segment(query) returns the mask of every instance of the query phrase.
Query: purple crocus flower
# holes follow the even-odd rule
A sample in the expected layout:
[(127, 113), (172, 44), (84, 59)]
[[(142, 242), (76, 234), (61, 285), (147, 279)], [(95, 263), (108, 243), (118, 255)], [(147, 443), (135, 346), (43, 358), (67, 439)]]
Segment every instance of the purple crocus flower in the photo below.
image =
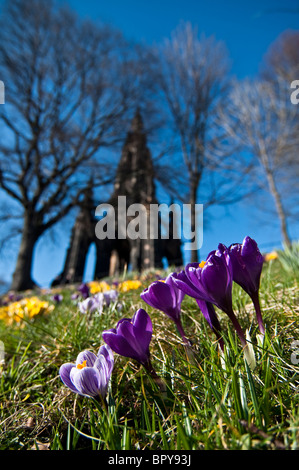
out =
[(166, 389), (165, 384), (157, 374), (152, 365), (150, 357), (149, 345), (152, 337), (152, 323), (150, 317), (144, 309), (138, 309), (135, 313), (132, 319), (124, 318), (117, 323), (116, 329), (105, 330), (102, 334), (104, 340), (111, 348), (116, 353), (125, 357), (133, 359), (142, 364), (152, 377), (155, 382), (158, 386), (161, 392), (165, 393)]
[(78, 355), (75, 363), (65, 363), (60, 367), (59, 374), (62, 381), (70, 390), (80, 395), (91, 397), (100, 397), (105, 398), (107, 391), (108, 385), (114, 365), (114, 356), (112, 351), (109, 346), (104, 345), (100, 347), (97, 355), (89, 351), (83, 351)]
[(98, 312), (96, 313), (101, 314), (103, 309), (104, 301), (104, 297), (103, 293), (98, 293), (93, 296), (89, 297), (82, 301), (78, 303), (79, 308), (80, 312), (84, 314)]
[(14, 292), (10, 292), (9, 291), (8, 296), (9, 301), (13, 301), (15, 298), (15, 293)]
[[(229, 316), (235, 328), (243, 346), (246, 346), (246, 339), (243, 331), (233, 311), (232, 302), (232, 265), (227, 248), (223, 245), (219, 243), (218, 249), (213, 251), (209, 254), (203, 267), (196, 263), (187, 264), (184, 270), (172, 277), (179, 288), (188, 295), (196, 299), (215, 305)], [(206, 308), (206, 314), (209, 314), (209, 310)], [(215, 320), (209, 317), (210, 321)]]
[(105, 330), (102, 335), (105, 342), (110, 346), (112, 350), (118, 354), (135, 360), (144, 365), (148, 362), (150, 357), (149, 346), (152, 336), (152, 323), (150, 318), (146, 311), (142, 309), (137, 310), (132, 319), (124, 318), (117, 323), (116, 329)]
[(185, 334), (181, 321), (181, 304), (185, 294), (182, 290), (177, 287), (173, 280), (171, 272), (165, 280), (158, 280), (154, 282), (140, 294), (141, 298), (150, 306), (165, 313), (169, 317), (173, 320), (184, 342), (189, 345), (190, 344)]
[(63, 296), (60, 294), (56, 294), (52, 296), (52, 301), (57, 302), (55, 303), (59, 303), (63, 300)]
[(20, 301), (23, 297), (22, 295), (18, 294), (17, 294), (14, 292), (9, 292), (8, 294), (8, 298), (12, 303), (12, 301), (16, 302)]
[(185, 295), (184, 292), (177, 288), (172, 278), (172, 273), (164, 280), (159, 280), (155, 281), (147, 288), (140, 294), (141, 298), (149, 305), (157, 309), (162, 311), (172, 319), (177, 320), (180, 318), (181, 306), (182, 301)]
[(78, 291), (84, 299), (88, 298), (90, 294), (89, 286), (85, 283), (83, 283), (78, 287)]
[(109, 306), (111, 302), (116, 302), (117, 299), (119, 294), (115, 289), (112, 289), (105, 292), (103, 292), (104, 299), (107, 306), (107, 307)]
[[(221, 348), (224, 348), (223, 340), (221, 336), (221, 327), (214, 307), (211, 302), (207, 302), (199, 297), (195, 297), (196, 293), (192, 291), (192, 296), (189, 289), (189, 296), (194, 297), (204, 317), (207, 321), (210, 327), (217, 337)], [(184, 271), (180, 273), (172, 273), (171, 278), (172, 276), (173, 284), (177, 285), (179, 290), (184, 289), (183, 293), (186, 292), (187, 286), (188, 281)], [(187, 265), (188, 269), (192, 266), (197, 269), (200, 265), (197, 263), (190, 263)], [(185, 286), (182, 285), (180, 281), (186, 282)], [(175, 281), (178, 280), (178, 282)]]
[(242, 244), (233, 244), (228, 248), (233, 270), (233, 280), (243, 288), (252, 299), (255, 309), (260, 332), (264, 334), (265, 330), (262, 318), (259, 299), (259, 292), (260, 280), (264, 259), (255, 240), (251, 239), (248, 235), (244, 239)]

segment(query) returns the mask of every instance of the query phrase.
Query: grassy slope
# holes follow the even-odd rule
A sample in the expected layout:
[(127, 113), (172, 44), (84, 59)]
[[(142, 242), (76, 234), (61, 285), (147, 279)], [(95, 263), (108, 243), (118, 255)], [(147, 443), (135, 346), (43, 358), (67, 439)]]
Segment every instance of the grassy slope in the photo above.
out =
[[(284, 271), (278, 260), (264, 266), (260, 294), (264, 318), (267, 329), (267, 338), (263, 348), (257, 346), (257, 327), (250, 299), (237, 285), (233, 289), (234, 309), (243, 328), (250, 328), (258, 366), (252, 372), (246, 365), (237, 339), (226, 316), (219, 312), (226, 344), (226, 357), (221, 358), (213, 335), (208, 328), (193, 299), (185, 298), (182, 305), (182, 320), (187, 334), (193, 343), (194, 361), (189, 361), (172, 321), (162, 313), (147, 306), (139, 297), (141, 289), (120, 294), (119, 300), (122, 304), (121, 312), (113, 305), (100, 316), (81, 315), (71, 298), (69, 289), (63, 290), (64, 300), (48, 315), (37, 318), (21, 327), (6, 326), (0, 321), (0, 338), (5, 344), (5, 362), (0, 373), (0, 449), (28, 449), (42, 444), (51, 449), (149, 449), (153, 450), (180, 449), (294, 449), (299, 447), (298, 376), (299, 367), (290, 358), (297, 358), (292, 342), (298, 339), (298, 308), (296, 302), (298, 281), (294, 273)], [(145, 308), (151, 316), (154, 330), (151, 345), (152, 361), (158, 374), (166, 381), (168, 387), (167, 396), (162, 397), (143, 369), (133, 362), (116, 355), (109, 396), (108, 415), (92, 399), (76, 396), (61, 383), (58, 372), (61, 363), (73, 361), (81, 350), (88, 349), (96, 352), (102, 343), (102, 330), (114, 327), (120, 318), (132, 316), (139, 306)], [(150, 276), (143, 282), (144, 288), (155, 278)]]

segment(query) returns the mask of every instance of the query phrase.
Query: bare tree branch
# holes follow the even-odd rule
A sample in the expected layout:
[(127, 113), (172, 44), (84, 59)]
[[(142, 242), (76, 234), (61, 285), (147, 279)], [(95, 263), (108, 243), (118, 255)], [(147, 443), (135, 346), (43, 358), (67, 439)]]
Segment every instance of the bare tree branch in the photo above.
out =
[[(0, 139), (0, 188), (23, 207), (23, 234), (13, 284), (14, 289), (31, 287), (31, 268), (33, 248), (38, 238), (65, 216), (80, 200), (83, 190), (91, 176), (90, 169), (101, 168), (100, 148), (112, 146), (123, 138), (125, 130), (123, 124), (132, 103), (123, 83), (125, 79), (120, 72), (126, 68), (124, 61), (126, 43), (119, 32), (108, 26), (81, 20), (67, 8), (58, 8), (49, 0), (33, 0), (30, 4), (25, 0), (7, 1), (0, 23), (0, 74), (6, 85), (7, 104), (0, 109), (0, 119), (3, 129)], [(105, 162), (103, 166), (106, 170), (93, 175), (98, 184), (106, 184), (110, 180), (112, 164)]]
[[(166, 40), (161, 48), (157, 48), (156, 52), (157, 64), (156, 78), (160, 91), (160, 95), (168, 110), (168, 119), (172, 133), (176, 136), (179, 149), (184, 165), (185, 186), (189, 193), (189, 202), (192, 208), (191, 227), (195, 231), (195, 206), (200, 195), (206, 207), (216, 203), (224, 203), (232, 200), (233, 187), (237, 188), (235, 181), (228, 178), (228, 170), (233, 168), (233, 163), (225, 165), (226, 158), (231, 156), (233, 151), (232, 147), (224, 146), (226, 134), (221, 135), (217, 128), (218, 109), (226, 98), (229, 82), (228, 78), (229, 64), (228, 55), (223, 43), (216, 41), (214, 37), (198, 36), (197, 30), (188, 23), (183, 23), (173, 33), (170, 39)], [(198, 251), (194, 250), (191, 255), (193, 261), (197, 261)], [(231, 182), (229, 190), (223, 190), (223, 186), (227, 181)], [(211, 178), (211, 174), (218, 180), (216, 185)]]
[(298, 127), (298, 109), (290, 103), (289, 91), (285, 86), (284, 81), (269, 82), (256, 80), (246, 80), (240, 83), (236, 83), (232, 91), (229, 101), (230, 105), (221, 119), (222, 126), (229, 136), (254, 158), (250, 168), (245, 166), (244, 169), (255, 184), (258, 180), (262, 189), (267, 189), (268, 193), (272, 196), (277, 215), (280, 221), (282, 238), (286, 245), (290, 245), (290, 239), (287, 224), (288, 213), (291, 209), (291, 200), (293, 205), (293, 209), (298, 207), (298, 201), (296, 197), (296, 177), (299, 163), (297, 155), (299, 141), (295, 131)]

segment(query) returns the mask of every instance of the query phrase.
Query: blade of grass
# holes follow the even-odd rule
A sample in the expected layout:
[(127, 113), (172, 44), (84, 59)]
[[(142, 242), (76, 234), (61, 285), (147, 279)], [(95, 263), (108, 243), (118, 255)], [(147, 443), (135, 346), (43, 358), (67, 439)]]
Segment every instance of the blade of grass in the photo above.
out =
[(261, 428), (263, 428), (263, 421), (260, 409), (260, 405), (259, 400), (258, 400), (255, 386), (252, 374), (250, 370), (250, 368), (247, 363), (247, 361), (245, 361), (246, 372), (248, 381), (250, 394), (255, 414), (256, 422), (257, 426)]

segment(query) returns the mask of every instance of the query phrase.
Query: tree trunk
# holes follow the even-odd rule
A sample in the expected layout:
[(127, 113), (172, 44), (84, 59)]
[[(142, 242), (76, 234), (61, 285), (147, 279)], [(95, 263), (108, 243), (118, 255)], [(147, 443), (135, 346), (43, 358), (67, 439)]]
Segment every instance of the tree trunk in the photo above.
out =
[(23, 229), (21, 242), (16, 265), (13, 277), (11, 288), (14, 291), (21, 291), (33, 288), (35, 284), (31, 277), (33, 257), (34, 249), (38, 236), (37, 229), (31, 221), (29, 216), (25, 216), (24, 225)]
[(267, 178), (271, 194), (274, 199), (275, 204), (277, 213), (280, 221), (281, 232), (283, 241), (285, 245), (289, 248), (291, 247), (291, 240), (288, 234), (286, 216), (282, 203), (280, 195), (276, 187), (272, 172), (270, 170), (266, 170)]

